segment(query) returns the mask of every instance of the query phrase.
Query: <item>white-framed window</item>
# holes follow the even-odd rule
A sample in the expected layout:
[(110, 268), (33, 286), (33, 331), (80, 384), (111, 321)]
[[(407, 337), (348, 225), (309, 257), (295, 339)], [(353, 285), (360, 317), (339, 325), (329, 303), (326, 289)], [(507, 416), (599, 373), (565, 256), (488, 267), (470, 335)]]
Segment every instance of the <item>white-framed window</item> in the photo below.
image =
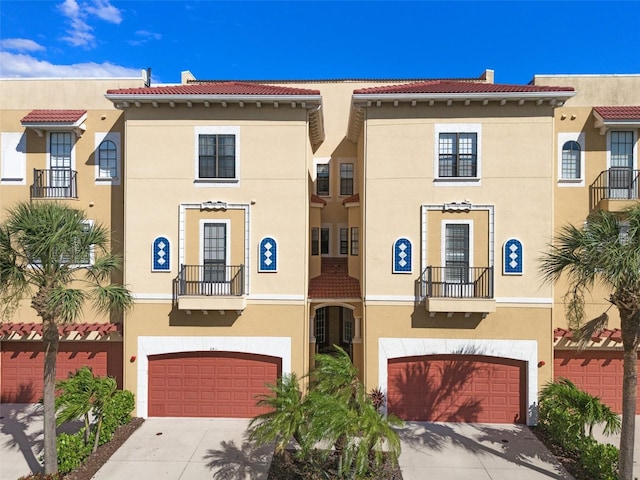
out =
[(224, 184), (235, 183), (239, 182), (240, 160), (240, 150), (239, 146), (240, 134), (240, 128), (232, 126), (208, 126), (195, 128), (195, 177), (196, 183), (209, 184)]
[(317, 227), (312, 227), (311, 230), (311, 255), (316, 256), (320, 254), (320, 229)]
[(351, 227), (350, 238), (350, 254), (353, 256), (358, 256), (359, 254), (359, 228), (357, 227)]
[(317, 157), (313, 159), (313, 173), (314, 177), (313, 179), (315, 186), (315, 194), (321, 197), (329, 197), (331, 193), (331, 186), (330, 188), (331, 178), (330, 174), (331, 170), (330, 164), (331, 158), (329, 157)]
[(229, 281), (229, 276), (228, 261), (230, 257), (230, 220), (220, 220), (202, 219), (200, 222), (200, 239), (201, 243), (200, 254), (200, 265), (202, 269), (200, 273), (200, 280), (205, 284), (215, 284), (224, 283)]
[(10, 185), (26, 185), (26, 134), (23, 132), (2, 132), (0, 135), (0, 183)]
[(339, 251), (340, 255), (348, 255), (349, 251), (349, 229), (342, 227), (339, 230)]
[(607, 173), (608, 197), (626, 199), (637, 198), (638, 187), (636, 178), (637, 160), (638, 155), (635, 131), (629, 130), (612, 130), (607, 132)]
[(315, 311), (315, 336), (317, 344), (324, 344), (326, 341), (326, 312), (325, 308), (320, 308)]
[(436, 124), (434, 128), (434, 176), (436, 184), (457, 186), (464, 185), (479, 185), (481, 176), (482, 136), (482, 124)]
[(343, 327), (342, 331), (343, 339), (342, 338), (343, 343), (350, 343), (353, 341), (354, 333), (354, 322), (353, 311), (348, 308), (342, 308), (343, 322)]
[(354, 194), (354, 163), (340, 163), (340, 187), (339, 194), (342, 196), (350, 196)]
[(443, 281), (446, 283), (461, 284), (468, 284), (470, 280), (470, 268), (473, 267), (473, 220), (442, 220), (442, 237), (441, 252), (444, 269)]
[(583, 132), (577, 132), (575, 133), (562, 133), (558, 134), (558, 181), (560, 186), (584, 186), (585, 156), (585, 136)]
[(330, 250), (331, 230), (329, 227), (322, 227), (320, 230), (320, 251), (321, 255), (330, 255)]
[(60, 132), (49, 132), (48, 139), (48, 168), (50, 171), (50, 187), (68, 188), (71, 182), (71, 172), (74, 168), (75, 164), (74, 159), (74, 141), (72, 132), (66, 131)]
[(101, 184), (116, 185), (120, 183), (121, 155), (120, 136), (120, 132), (99, 132), (95, 134), (95, 176), (97, 184)]

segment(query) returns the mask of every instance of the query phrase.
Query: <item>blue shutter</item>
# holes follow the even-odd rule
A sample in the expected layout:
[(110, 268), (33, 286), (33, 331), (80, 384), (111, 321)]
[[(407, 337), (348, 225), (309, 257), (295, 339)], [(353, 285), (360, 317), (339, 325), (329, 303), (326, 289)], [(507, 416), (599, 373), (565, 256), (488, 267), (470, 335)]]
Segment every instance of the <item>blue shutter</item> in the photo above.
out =
[(265, 237), (260, 241), (259, 256), (260, 256), (259, 263), (259, 272), (273, 272), (277, 271), (277, 245), (274, 239), (270, 237)]
[(170, 271), (170, 244), (169, 240), (165, 237), (157, 237), (153, 243), (153, 255), (152, 262), (153, 264), (152, 271)]
[(393, 273), (411, 273), (412, 269), (412, 244), (407, 238), (400, 238), (394, 243), (393, 262)]
[(522, 243), (518, 240), (513, 238), (506, 241), (504, 245), (503, 262), (503, 274), (519, 275), (523, 275), (523, 250)]

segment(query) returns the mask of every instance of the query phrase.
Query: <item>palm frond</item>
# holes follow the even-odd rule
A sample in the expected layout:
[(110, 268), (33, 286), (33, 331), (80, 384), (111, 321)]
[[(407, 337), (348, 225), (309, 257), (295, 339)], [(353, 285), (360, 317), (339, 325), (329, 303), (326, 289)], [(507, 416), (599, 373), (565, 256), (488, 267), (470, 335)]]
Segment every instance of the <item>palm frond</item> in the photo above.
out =
[(46, 298), (46, 303), (47, 313), (63, 323), (70, 323), (75, 321), (79, 316), (82, 310), (82, 307), (87, 297), (86, 291), (80, 289), (70, 288), (62, 285), (48, 291)]
[(122, 312), (130, 310), (135, 303), (130, 291), (125, 286), (114, 284), (103, 285), (97, 284), (92, 289), (92, 296), (95, 310), (100, 313), (108, 314), (113, 311)]
[(601, 315), (583, 324), (578, 328), (573, 331), (574, 337), (577, 336), (578, 347), (581, 349), (587, 346), (588, 343), (600, 332), (607, 327), (609, 318), (607, 313), (603, 312)]

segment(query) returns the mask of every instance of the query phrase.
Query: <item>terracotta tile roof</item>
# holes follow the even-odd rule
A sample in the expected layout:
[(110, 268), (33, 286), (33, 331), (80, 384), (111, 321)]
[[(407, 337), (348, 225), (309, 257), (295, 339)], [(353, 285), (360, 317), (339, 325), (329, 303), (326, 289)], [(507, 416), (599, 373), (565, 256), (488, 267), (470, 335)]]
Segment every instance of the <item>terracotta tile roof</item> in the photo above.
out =
[(320, 90), (275, 86), (245, 82), (234, 82), (204, 83), (201, 82), (197, 83), (190, 83), (185, 85), (165, 86), (121, 89), (112, 89), (107, 91), (107, 94), (128, 95), (245, 95), (266, 96), (271, 95), (284, 96), (289, 95), (293, 96), (300, 95), (320, 95)]
[(87, 112), (86, 110), (32, 110), (31, 112), (21, 119), (21, 123), (74, 123), (81, 119)]
[[(83, 335), (93, 332), (97, 332), (100, 336), (108, 334), (112, 332), (122, 332), (122, 325), (109, 323), (71, 323), (58, 326), (58, 331), (60, 336), (68, 335), (74, 331)], [(32, 333), (36, 333), (42, 336), (43, 327), (43, 323), (26, 323), (20, 322), (18, 323), (0, 323), (0, 336), (10, 335), (16, 333), (23, 336), (27, 336)]]
[(359, 281), (352, 277), (348, 276), (347, 258), (322, 258), (321, 275), (310, 280), (309, 291), (309, 297), (321, 299), (334, 298), (360, 298), (361, 296)]
[(598, 106), (593, 109), (604, 120), (640, 120), (640, 106)]
[(327, 204), (326, 200), (315, 194), (312, 194), (310, 199), (311, 201), (311, 203), (315, 203), (325, 205)]
[(551, 92), (563, 92), (574, 91), (574, 87), (561, 87), (526, 85), (518, 85), (482, 83), (440, 80), (429, 81), (379, 87), (367, 88), (354, 90), (353, 94), (403, 94), (460, 93), (464, 94), (469, 93), (522, 93)]
[(359, 194), (360, 193), (357, 193), (353, 195), (344, 199), (343, 198), (342, 204), (344, 205), (348, 203), (357, 203), (360, 201)]
[[(607, 328), (595, 333), (591, 338), (592, 342), (598, 343), (604, 340), (610, 340), (616, 343), (622, 343), (621, 329), (616, 328), (612, 330)], [(556, 328), (554, 331), (554, 341), (562, 339), (573, 341), (573, 331), (561, 328)]]

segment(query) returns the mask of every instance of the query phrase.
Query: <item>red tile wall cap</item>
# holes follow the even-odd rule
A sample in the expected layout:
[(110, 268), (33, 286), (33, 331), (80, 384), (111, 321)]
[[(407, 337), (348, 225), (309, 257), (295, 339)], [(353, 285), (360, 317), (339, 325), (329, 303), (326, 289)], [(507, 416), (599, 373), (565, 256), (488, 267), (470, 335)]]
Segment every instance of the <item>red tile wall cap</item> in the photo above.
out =
[(357, 203), (360, 201), (359, 194), (360, 193), (357, 193), (353, 195), (344, 199), (342, 202), (343, 205), (345, 205), (349, 203)]
[(87, 112), (87, 110), (33, 110), (20, 120), (22, 124), (38, 123), (74, 123), (80, 120)]
[[(73, 323), (58, 326), (58, 331), (60, 335), (66, 335), (76, 331), (84, 335), (93, 332), (97, 332), (102, 335), (117, 331), (122, 332), (122, 325), (109, 323)], [(32, 333), (36, 333), (42, 336), (43, 324), (39, 323), (0, 323), (0, 334), (5, 335), (9, 335), (12, 333), (17, 333), (21, 335), (26, 336)]]
[(598, 106), (593, 109), (603, 120), (625, 120), (640, 121), (640, 106)]
[(210, 83), (206, 82), (204, 83), (190, 83), (185, 85), (163, 86), (122, 89), (111, 89), (107, 91), (107, 95), (216, 95), (232, 95), (281, 96), (320, 95), (320, 91), (316, 89), (307, 89), (275, 86), (245, 82), (228, 82)]
[(536, 93), (567, 92), (574, 92), (574, 87), (563, 87), (501, 84), (478, 83), (455, 81), (438, 81), (430, 81), (380, 87), (366, 88), (354, 90), (354, 94), (419, 94), (442, 93)]
[(321, 197), (315, 194), (312, 194), (310, 200), (312, 204), (318, 204), (323, 205), (323, 206), (327, 204), (326, 200), (325, 200)]
[(346, 258), (322, 258), (321, 274), (310, 280), (309, 289), (309, 298), (331, 299), (346, 298), (352, 299), (361, 297), (360, 285), (358, 280), (348, 275), (348, 267)]

